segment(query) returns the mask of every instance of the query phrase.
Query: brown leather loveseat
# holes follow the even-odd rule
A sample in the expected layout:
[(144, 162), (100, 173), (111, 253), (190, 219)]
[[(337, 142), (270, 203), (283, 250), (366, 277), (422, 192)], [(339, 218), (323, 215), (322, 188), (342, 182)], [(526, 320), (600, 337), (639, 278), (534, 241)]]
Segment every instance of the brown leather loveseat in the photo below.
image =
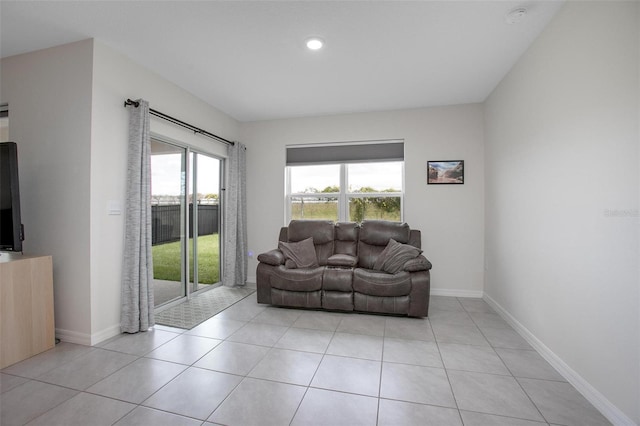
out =
[(426, 317), (428, 313), (431, 263), (421, 254), (421, 234), (419, 230), (413, 230), (405, 223), (372, 220), (364, 221), (359, 225), (353, 222), (337, 222), (314, 220), (292, 220), (288, 227), (281, 228), (278, 248), (259, 255), (257, 271), (257, 302), (279, 306), (406, 315), (414, 317)]

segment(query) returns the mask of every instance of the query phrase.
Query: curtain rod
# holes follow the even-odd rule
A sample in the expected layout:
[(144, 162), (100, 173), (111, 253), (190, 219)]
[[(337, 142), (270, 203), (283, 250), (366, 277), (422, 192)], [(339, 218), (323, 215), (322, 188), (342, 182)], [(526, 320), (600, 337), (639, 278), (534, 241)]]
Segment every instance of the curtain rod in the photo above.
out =
[[(170, 122), (177, 125), (188, 129), (196, 133), (225, 143), (230, 145), (234, 145), (234, 142), (221, 137), (173, 117), (153, 109), (149, 108), (149, 114)], [(128, 99), (123, 103), (125, 108), (132, 105), (137, 108), (139, 106), (139, 102)]]

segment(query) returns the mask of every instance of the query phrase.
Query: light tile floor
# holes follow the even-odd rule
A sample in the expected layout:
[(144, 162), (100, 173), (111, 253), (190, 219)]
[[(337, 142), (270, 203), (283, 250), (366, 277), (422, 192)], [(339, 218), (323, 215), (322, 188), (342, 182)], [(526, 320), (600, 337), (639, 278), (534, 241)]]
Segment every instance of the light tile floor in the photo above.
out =
[(418, 319), (284, 309), (259, 305), (252, 295), (190, 331), (158, 326), (148, 332), (119, 336), (93, 348), (61, 342), (54, 349), (0, 371), (0, 425), (21, 425), (213, 425), (473, 425), (606, 425), (608, 421), (482, 300), (433, 296), (431, 300), (429, 319)]

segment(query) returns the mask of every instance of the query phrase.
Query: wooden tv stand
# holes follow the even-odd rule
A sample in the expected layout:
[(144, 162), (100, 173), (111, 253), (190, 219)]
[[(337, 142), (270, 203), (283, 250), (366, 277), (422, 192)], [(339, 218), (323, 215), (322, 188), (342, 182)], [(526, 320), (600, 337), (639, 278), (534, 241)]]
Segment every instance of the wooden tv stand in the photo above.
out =
[(54, 347), (55, 341), (53, 296), (52, 256), (36, 256), (2, 253), (0, 257), (0, 369), (23, 360)]

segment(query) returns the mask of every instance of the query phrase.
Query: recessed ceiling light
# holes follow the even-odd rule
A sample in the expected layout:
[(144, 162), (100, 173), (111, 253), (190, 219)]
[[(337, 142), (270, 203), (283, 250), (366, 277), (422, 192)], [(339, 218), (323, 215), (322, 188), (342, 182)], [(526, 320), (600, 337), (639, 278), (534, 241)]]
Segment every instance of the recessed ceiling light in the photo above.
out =
[(307, 39), (306, 44), (307, 48), (311, 50), (318, 50), (322, 48), (324, 44), (323, 40), (317, 37), (314, 37)]
[(527, 9), (523, 7), (522, 7), (511, 10), (505, 16), (505, 21), (509, 24), (513, 24), (521, 22), (525, 17), (527, 13)]

